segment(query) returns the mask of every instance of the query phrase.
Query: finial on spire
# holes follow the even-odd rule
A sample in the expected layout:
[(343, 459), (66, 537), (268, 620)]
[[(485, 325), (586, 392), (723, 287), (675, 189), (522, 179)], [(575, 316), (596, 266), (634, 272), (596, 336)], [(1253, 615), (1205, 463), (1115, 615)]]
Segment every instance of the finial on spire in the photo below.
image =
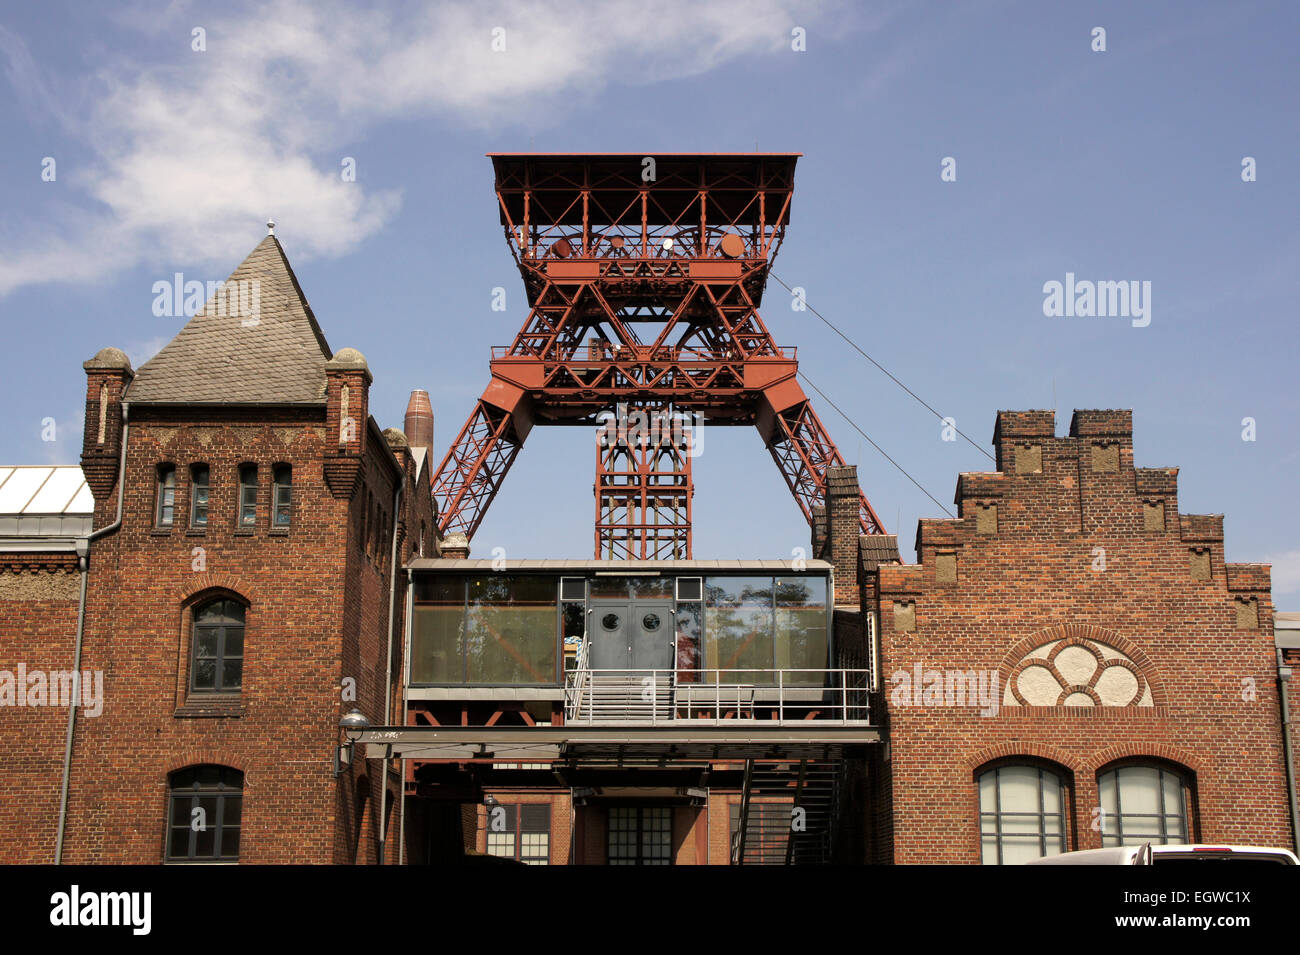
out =
[(274, 229), (276, 224), (274, 219), (268, 219), (266, 223), (268, 231), (268, 236), (274, 236)]

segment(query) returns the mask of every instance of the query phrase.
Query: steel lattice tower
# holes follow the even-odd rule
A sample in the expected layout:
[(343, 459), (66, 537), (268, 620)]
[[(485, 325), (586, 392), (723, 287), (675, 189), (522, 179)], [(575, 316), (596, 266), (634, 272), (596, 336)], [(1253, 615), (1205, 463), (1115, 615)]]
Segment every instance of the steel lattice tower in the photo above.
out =
[[(796, 154), (492, 154), (500, 220), (526, 289), (530, 313), (512, 345), (493, 347), (490, 382), (439, 468), (434, 485), (442, 533), (460, 532), (471, 538), (534, 425), (589, 425), (613, 435), (628, 417), (679, 423), (682, 415), (702, 416), (711, 425), (755, 425), (807, 519), (824, 497), (827, 468), (845, 463), (798, 383), (796, 349), (776, 346), (757, 311), (768, 274), (789, 222)], [(652, 426), (627, 428), (627, 440), (597, 441), (596, 557), (688, 559), (691, 555), (691, 431)], [(883, 533), (882, 525), (860, 491), (860, 524), (864, 533)]]

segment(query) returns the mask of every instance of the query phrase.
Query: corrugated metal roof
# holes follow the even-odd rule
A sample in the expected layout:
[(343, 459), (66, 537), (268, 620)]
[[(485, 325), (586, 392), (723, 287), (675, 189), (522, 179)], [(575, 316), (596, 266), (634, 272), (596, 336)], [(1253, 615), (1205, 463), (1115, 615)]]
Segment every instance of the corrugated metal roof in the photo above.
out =
[(417, 558), (407, 563), (408, 567), (419, 570), (470, 571), (523, 571), (527, 570), (609, 572), (632, 574), (650, 572), (666, 572), (689, 573), (693, 571), (797, 571), (795, 565), (806, 571), (822, 572), (831, 570), (831, 564), (821, 560), (794, 561), (790, 560), (643, 560), (522, 559), (499, 561), (490, 559)]
[(92, 529), (94, 502), (80, 466), (69, 466), (0, 466), (0, 540), (18, 538), (23, 539), (22, 547), (32, 546), (31, 541), (36, 538), (79, 538), (88, 535)]
[(24, 466), (0, 467), (0, 515), (44, 515), (93, 514), (93, 499), (80, 466)]

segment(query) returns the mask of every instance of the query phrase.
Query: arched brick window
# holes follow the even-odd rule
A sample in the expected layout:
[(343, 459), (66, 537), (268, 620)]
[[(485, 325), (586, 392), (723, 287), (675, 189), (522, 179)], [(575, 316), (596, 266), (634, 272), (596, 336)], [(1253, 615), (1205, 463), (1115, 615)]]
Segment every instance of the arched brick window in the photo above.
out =
[(169, 776), (168, 831), (166, 857), (168, 861), (215, 861), (234, 862), (238, 860), (242, 822), (242, 802), (243, 772), (232, 768), (216, 765), (198, 765), (176, 771)]
[(1121, 846), (1149, 842), (1157, 844), (1181, 844), (1190, 841), (1189, 811), (1190, 789), (1187, 774), (1171, 764), (1158, 762), (1127, 761), (1100, 772), (1098, 778), (1102, 846)]
[(984, 864), (1015, 864), (1067, 851), (1067, 788), (1065, 776), (1045, 763), (1005, 761), (979, 771), (977, 777), (979, 793), (981, 860)]
[(193, 612), (193, 628), (190, 659), (190, 692), (197, 694), (237, 694), (241, 692), (244, 650), (245, 608), (240, 602), (228, 597), (219, 597), (196, 606)]

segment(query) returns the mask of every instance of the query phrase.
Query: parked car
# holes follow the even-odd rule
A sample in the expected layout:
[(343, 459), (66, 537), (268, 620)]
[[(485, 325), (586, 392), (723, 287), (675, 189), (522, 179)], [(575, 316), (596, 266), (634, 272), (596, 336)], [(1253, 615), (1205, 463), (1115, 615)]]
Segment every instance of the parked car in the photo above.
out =
[(1076, 851), (1031, 860), (1027, 865), (1144, 865), (1180, 863), (1219, 862), (1223, 861), (1291, 865), (1300, 865), (1300, 859), (1288, 849), (1246, 846), (1196, 844), (1168, 845), (1142, 843), (1135, 845)]

